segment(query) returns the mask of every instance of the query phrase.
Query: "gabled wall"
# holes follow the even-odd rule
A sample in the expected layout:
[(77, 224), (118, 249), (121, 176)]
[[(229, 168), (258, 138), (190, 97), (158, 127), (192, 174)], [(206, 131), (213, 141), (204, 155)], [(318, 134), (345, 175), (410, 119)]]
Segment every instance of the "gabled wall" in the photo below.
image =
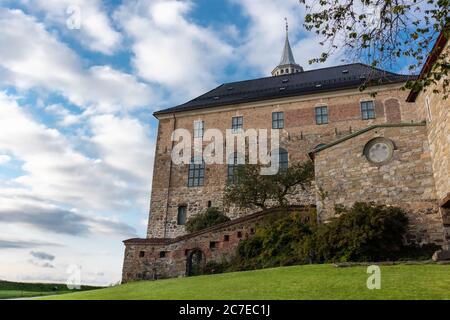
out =
[[(423, 244), (433, 242), (442, 245), (444, 236), (442, 221), (436, 196), (435, 182), (430, 157), (430, 150), (427, 138), (427, 129), (425, 124), (400, 124), (388, 126), (381, 126), (353, 136), (336, 144), (315, 153), (315, 166), (316, 184), (318, 192), (317, 201), (318, 214), (322, 222), (334, 217), (336, 205), (350, 206), (355, 202), (375, 202), (381, 204), (401, 207), (407, 212), (410, 226), (407, 241), (411, 243)], [(395, 147), (391, 160), (381, 166), (368, 161), (364, 152), (364, 148), (369, 141), (378, 137), (383, 137), (392, 141)]]

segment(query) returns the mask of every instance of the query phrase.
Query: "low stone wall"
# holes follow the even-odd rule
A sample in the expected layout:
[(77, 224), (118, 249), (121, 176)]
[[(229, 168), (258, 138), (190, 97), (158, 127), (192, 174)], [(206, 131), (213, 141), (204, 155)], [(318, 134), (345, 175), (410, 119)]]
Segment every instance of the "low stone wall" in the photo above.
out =
[(255, 234), (257, 228), (268, 221), (282, 217), (288, 212), (302, 212), (305, 216), (305, 220), (309, 218), (312, 207), (304, 206), (295, 206), (287, 208), (276, 208), (263, 211), (229, 221), (200, 231), (175, 238), (151, 238), (143, 239), (137, 238), (124, 241), (125, 249), (122, 283), (140, 280), (154, 280), (164, 278), (182, 277), (189, 274), (189, 264), (193, 254), (200, 251), (202, 255), (202, 264), (212, 261), (219, 262), (226, 260), (233, 256), (240, 241), (248, 238)]

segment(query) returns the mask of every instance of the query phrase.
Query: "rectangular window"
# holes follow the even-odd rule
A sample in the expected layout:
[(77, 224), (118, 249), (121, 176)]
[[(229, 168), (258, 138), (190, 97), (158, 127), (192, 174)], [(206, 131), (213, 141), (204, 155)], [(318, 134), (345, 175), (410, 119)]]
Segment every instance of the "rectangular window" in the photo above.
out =
[(232, 117), (232, 131), (234, 132), (238, 132), (242, 130), (243, 128), (243, 117), (241, 116), (237, 116), (239, 117)]
[(361, 103), (361, 109), (362, 119), (365, 120), (371, 119), (375, 119), (374, 101), (364, 101), (362, 102)]
[(196, 120), (195, 122), (194, 120), (194, 138), (202, 138), (204, 133), (204, 121), (200, 120)]
[(233, 155), (233, 163), (229, 163), (227, 166), (227, 171), (228, 169), (227, 175), (228, 179), (227, 180), (229, 184), (234, 184), (239, 182), (239, 178), (238, 171), (240, 167), (243, 164), (238, 164), (238, 154), (236, 151)]
[(202, 186), (204, 185), (205, 169), (205, 164), (203, 160), (201, 164), (196, 164), (193, 159), (190, 163), (188, 169), (188, 187), (197, 187)]
[(328, 108), (325, 106), (321, 107), (316, 107), (315, 110), (316, 125), (327, 124), (328, 122)]
[(186, 206), (179, 206), (178, 209), (177, 224), (180, 225), (184, 225), (186, 224), (187, 208)]
[(272, 128), (275, 129), (280, 129), (284, 128), (284, 112), (273, 112), (272, 115)]

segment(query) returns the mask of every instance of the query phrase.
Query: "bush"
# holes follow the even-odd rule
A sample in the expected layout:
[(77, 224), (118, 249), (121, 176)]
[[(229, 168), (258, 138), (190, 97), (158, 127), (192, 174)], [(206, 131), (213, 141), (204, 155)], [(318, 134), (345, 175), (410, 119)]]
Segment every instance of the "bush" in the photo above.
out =
[(240, 271), (299, 264), (355, 261), (418, 260), (429, 259), (438, 246), (431, 244), (420, 247), (413, 245), (404, 245), (404, 237), (407, 230), (408, 220), (405, 213), (400, 208), (377, 205), (373, 203), (356, 203), (350, 208), (336, 207), (338, 217), (325, 224), (317, 225), (314, 210), (308, 220), (300, 213), (287, 214), (283, 218), (265, 223), (264, 227), (258, 228), (254, 236), (240, 242), (236, 250), (236, 254), (230, 262), (215, 263), (211, 262), (204, 272), (209, 273), (219, 273), (229, 271)]
[(336, 208), (336, 211), (340, 216), (328, 223), (320, 226), (314, 238), (316, 259), (322, 262), (347, 261), (370, 261), (393, 260), (402, 252), (404, 236), (407, 230), (408, 220), (405, 213), (400, 208), (377, 205), (373, 203), (355, 203), (352, 207), (348, 209), (341, 207)]
[[(297, 213), (292, 213), (281, 219), (272, 222), (262, 229), (258, 229), (255, 236), (249, 239), (240, 242), (237, 249), (237, 254), (231, 266), (235, 270), (243, 270), (263, 268), (306, 263), (310, 262), (310, 238), (313, 234), (315, 223), (306, 223), (304, 215)], [(315, 213), (313, 213), (313, 217), (312, 221), (315, 221)]]
[(409, 245), (405, 245), (396, 257), (396, 260), (403, 260), (401, 261), (410, 260), (429, 260), (436, 251), (441, 249), (441, 246), (434, 244), (426, 244), (421, 246), (414, 244)]
[(230, 265), (228, 261), (218, 262), (211, 261), (207, 263), (206, 264), (203, 268), (201, 273), (204, 274), (217, 274), (226, 272), (229, 269)]
[(340, 207), (336, 208), (338, 217), (326, 224), (317, 225), (314, 212), (307, 223), (303, 216), (295, 213), (268, 224), (263, 228), (258, 230), (255, 236), (249, 239), (241, 241), (236, 251), (236, 256), (232, 261), (231, 269), (237, 271), (298, 264), (353, 261), (373, 261), (407, 259), (409, 257), (424, 257), (431, 249), (424, 250), (420, 248), (402, 245), (408, 221), (405, 213), (399, 208), (376, 205), (372, 203), (357, 203), (349, 209)]
[(190, 233), (202, 230), (209, 227), (225, 222), (230, 221), (230, 219), (226, 216), (217, 208), (211, 207), (213, 208), (209, 208), (203, 213), (196, 215), (188, 220), (186, 224), (186, 230)]

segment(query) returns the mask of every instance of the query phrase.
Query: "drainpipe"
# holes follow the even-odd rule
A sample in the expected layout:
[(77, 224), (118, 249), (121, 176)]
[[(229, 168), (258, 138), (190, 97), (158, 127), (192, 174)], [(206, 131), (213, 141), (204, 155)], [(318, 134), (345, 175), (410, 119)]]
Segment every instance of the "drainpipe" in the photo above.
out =
[[(165, 214), (164, 223), (164, 235), (163, 239), (167, 237), (167, 231), (168, 215), (169, 205), (170, 191), (170, 187), (172, 172), (172, 165), (173, 167), (171, 156), (170, 157), (169, 176), (168, 181), (167, 198)], [(176, 117), (174, 112), (173, 117), (173, 128), (172, 132), (176, 131)], [(171, 153), (174, 147), (174, 141), (171, 141), (171, 152), (170, 150)]]

